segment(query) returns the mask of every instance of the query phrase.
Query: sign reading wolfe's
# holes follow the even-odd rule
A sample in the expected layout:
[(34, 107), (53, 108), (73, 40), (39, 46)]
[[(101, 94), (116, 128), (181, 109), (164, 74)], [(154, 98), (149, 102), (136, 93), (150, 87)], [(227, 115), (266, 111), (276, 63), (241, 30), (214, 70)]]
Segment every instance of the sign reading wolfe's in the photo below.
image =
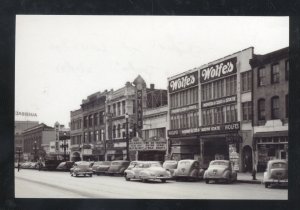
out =
[(218, 125), (204, 126), (200, 127), (200, 133), (222, 133), (230, 131), (236, 131), (240, 130), (240, 124), (239, 122), (235, 122), (233, 123), (229, 123)]
[(201, 83), (208, 82), (208, 81), (216, 79), (236, 73), (237, 71), (236, 65), (237, 59), (236, 57), (229, 59), (219, 63), (200, 70), (200, 81)]
[(143, 128), (143, 117), (142, 102), (142, 90), (139, 90), (138, 88), (137, 93), (137, 126), (140, 130), (141, 129)]
[(198, 84), (198, 71), (195, 71), (195, 72), (187, 74), (187, 75), (177, 78), (173, 80), (169, 81), (169, 91), (170, 93), (178, 91), (184, 89), (194, 86)]

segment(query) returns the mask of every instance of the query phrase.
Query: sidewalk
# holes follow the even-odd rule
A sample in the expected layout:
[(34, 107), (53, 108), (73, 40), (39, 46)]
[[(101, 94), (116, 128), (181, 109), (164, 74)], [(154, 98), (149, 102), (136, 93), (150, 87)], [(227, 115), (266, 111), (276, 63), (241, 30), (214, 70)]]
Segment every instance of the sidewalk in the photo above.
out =
[(257, 184), (261, 184), (263, 179), (263, 175), (262, 171), (261, 173), (257, 173), (256, 176), (256, 180), (253, 180), (252, 173), (248, 172), (244, 173), (242, 172), (238, 172), (237, 177), (237, 182), (244, 183)]

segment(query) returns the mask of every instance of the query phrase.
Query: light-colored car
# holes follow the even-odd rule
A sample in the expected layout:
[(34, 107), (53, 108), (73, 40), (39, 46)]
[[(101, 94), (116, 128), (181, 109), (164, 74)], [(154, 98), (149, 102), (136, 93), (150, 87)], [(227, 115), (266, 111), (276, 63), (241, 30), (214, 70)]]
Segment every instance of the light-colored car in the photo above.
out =
[(208, 168), (205, 172), (204, 175), (204, 179), (207, 184), (208, 184), (210, 180), (217, 182), (219, 181), (228, 183), (232, 182), (237, 181), (237, 172), (233, 170), (231, 162), (228, 160), (215, 160), (211, 161)]
[(167, 180), (171, 178), (171, 176), (170, 172), (163, 168), (161, 164), (159, 162), (151, 161), (141, 161), (143, 162), (138, 162), (133, 168), (125, 170), (124, 175), (126, 181), (130, 181), (130, 179), (137, 179), (141, 180), (145, 182), (149, 180), (160, 180), (164, 183)]
[(127, 169), (130, 163), (129, 161), (122, 160), (118, 160), (116, 161), (112, 161), (112, 162), (109, 168), (106, 173), (111, 175), (120, 174), (118, 175), (123, 175), (125, 170)]
[(267, 168), (265, 172), (264, 171), (263, 182), (264, 183), (266, 188), (267, 188), (272, 185), (288, 186), (288, 162), (285, 160), (269, 160), (267, 164)]
[(76, 177), (80, 175), (87, 176), (85, 175), (89, 175), (91, 177), (93, 173), (91, 167), (90, 168), (90, 163), (85, 161), (78, 161), (80, 162), (75, 162), (73, 166), (70, 170), (71, 177), (72, 176), (76, 176)]
[(102, 164), (104, 162), (102, 161), (98, 161), (94, 162), (94, 163), (92, 167), (92, 170), (95, 175), (96, 169), (96, 168)]
[(195, 180), (199, 180), (203, 178), (204, 169), (201, 168), (200, 165), (199, 161), (191, 159), (184, 159), (186, 160), (182, 160), (178, 161), (178, 164), (177, 169), (174, 170), (174, 174), (173, 175), (175, 179)]
[(101, 174), (105, 174), (107, 172), (111, 165), (111, 161), (103, 161), (96, 167), (95, 172), (95, 174), (99, 175)]
[(174, 173), (177, 168), (178, 164), (178, 161), (172, 160), (166, 160), (163, 164), (163, 168), (164, 168), (168, 171), (169, 171), (172, 177), (174, 176)]

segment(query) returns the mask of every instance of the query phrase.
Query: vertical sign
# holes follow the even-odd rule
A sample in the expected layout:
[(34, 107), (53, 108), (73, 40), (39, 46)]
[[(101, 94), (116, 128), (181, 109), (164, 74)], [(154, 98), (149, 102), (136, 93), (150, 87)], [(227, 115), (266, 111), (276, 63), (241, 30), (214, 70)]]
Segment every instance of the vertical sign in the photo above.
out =
[(142, 129), (143, 127), (143, 118), (142, 120), (143, 116), (142, 103), (142, 91), (143, 90), (139, 89), (137, 91), (137, 125), (138, 129)]

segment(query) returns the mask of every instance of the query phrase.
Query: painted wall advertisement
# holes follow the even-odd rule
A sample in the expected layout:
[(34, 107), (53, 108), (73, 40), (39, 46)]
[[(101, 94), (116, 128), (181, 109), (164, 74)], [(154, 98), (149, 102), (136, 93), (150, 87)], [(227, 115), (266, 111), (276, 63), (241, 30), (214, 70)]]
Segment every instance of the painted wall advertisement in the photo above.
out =
[(172, 93), (178, 91), (194, 86), (198, 84), (198, 71), (195, 71), (195, 72), (187, 74), (181, 77), (174, 79), (170, 81), (169, 82), (169, 93)]
[(229, 144), (229, 158), (233, 165), (232, 164), (233, 170), (238, 171), (239, 171), (239, 153), (237, 153), (237, 151), (236, 144)]

